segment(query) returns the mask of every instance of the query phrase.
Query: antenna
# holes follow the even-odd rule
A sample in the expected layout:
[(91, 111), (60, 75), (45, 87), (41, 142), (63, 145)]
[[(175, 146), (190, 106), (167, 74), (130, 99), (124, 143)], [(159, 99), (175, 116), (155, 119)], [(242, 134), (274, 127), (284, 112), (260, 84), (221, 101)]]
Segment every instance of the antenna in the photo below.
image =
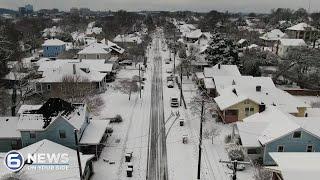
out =
[(311, 0), (309, 0), (309, 4), (308, 11), (309, 15), (311, 13), (310, 9), (311, 11)]

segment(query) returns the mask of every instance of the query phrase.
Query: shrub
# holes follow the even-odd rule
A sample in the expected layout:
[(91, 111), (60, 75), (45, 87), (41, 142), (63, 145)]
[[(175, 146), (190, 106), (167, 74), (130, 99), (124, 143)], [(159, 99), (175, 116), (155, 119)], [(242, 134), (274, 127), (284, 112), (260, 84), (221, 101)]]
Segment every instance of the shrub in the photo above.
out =
[(244, 154), (242, 150), (240, 149), (231, 149), (228, 153), (229, 156), (231, 160), (243, 161), (244, 159)]

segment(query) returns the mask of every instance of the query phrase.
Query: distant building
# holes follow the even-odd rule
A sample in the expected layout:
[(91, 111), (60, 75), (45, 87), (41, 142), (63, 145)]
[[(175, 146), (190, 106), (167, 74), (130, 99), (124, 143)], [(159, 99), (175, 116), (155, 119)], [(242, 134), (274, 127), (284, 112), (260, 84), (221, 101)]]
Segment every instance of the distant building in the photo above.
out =
[(34, 12), (33, 5), (29, 4), (28, 3), (25, 7), (25, 9), (28, 15), (29, 14), (30, 14)]
[(49, 39), (44, 42), (44, 44), (42, 44), (43, 50), (43, 56), (46, 57), (56, 57), (60, 54), (66, 50), (66, 46), (65, 42), (62, 41), (57, 39)]
[(302, 39), (306, 41), (312, 41), (316, 40), (319, 36), (319, 33), (320, 31), (312, 26), (305, 23), (300, 23), (298, 24), (288, 28), (287, 29), (286, 31), (290, 38), (298, 39)]
[(70, 13), (73, 14), (79, 14), (79, 10), (80, 9), (73, 7), (70, 9)]
[(279, 42), (277, 54), (283, 59), (291, 58), (290, 57), (295, 50), (300, 49), (307, 48), (307, 45), (303, 39), (280, 39)]
[(89, 8), (80, 8), (80, 11), (79, 9), (80, 14), (86, 16), (84, 15), (89, 15), (91, 11)]

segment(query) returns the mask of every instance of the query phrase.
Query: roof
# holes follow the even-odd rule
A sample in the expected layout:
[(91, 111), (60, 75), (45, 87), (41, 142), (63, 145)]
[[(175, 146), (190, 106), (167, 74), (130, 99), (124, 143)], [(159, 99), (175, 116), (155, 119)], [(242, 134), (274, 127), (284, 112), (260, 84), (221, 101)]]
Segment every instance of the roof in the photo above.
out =
[(18, 111), (18, 114), (21, 114), (26, 111), (34, 110), (38, 110), (42, 105), (21, 105)]
[[(106, 75), (104, 72), (111, 72), (112, 70), (113, 64), (107, 63), (102, 59), (95, 59), (91, 60), (87, 59), (86, 60), (70, 59), (63, 60), (41, 60), (37, 63), (39, 67), (38, 71), (42, 73), (42, 78), (38, 79), (39, 82), (62, 82), (65, 77), (75, 77), (80, 78), (84, 81), (95, 82), (101, 82)], [(75, 72), (73, 71), (75, 67)]]
[(84, 54), (108, 54), (110, 52), (109, 47), (104, 44), (100, 43), (93, 43), (89, 45), (79, 52), (78, 53), (79, 55)]
[(141, 44), (142, 42), (140, 35), (136, 33), (132, 33), (134, 34), (122, 35), (118, 35), (112, 40), (115, 42), (127, 42)]
[[(310, 107), (310, 105), (282, 90), (277, 88), (270, 77), (263, 77), (241, 76), (215, 76), (214, 80), (216, 87), (219, 96), (215, 98), (215, 100), (220, 109), (223, 110), (244, 100), (249, 99), (259, 104), (263, 103), (267, 105), (275, 105), (285, 111), (289, 113), (298, 113), (297, 107)], [(261, 91), (256, 90), (257, 86), (261, 86)]]
[(297, 24), (291, 27), (287, 28), (287, 30), (298, 31), (306, 31), (310, 30), (314, 31), (318, 31), (317, 29), (312, 26), (307, 24), (308, 23), (301, 23)]
[(20, 115), (19, 120), (17, 125), (17, 129), (21, 131), (43, 131), (47, 129), (52, 123), (58, 119), (62, 119), (70, 124), (76, 129), (80, 129), (86, 119), (86, 104), (73, 104), (65, 101), (58, 98), (50, 98), (47, 102), (42, 105), (39, 109), (35, 110), (30, 110), (26, 111)]
[(60, 46), (65, 45), (65, 42), (62, 41), (58, 39), (48, 39), (50, 40), (46, 40), (42, 45), (43, 46)]
[(206, 89), (214, 89), (215, 87), (215, 85), (212, 78), (204, 78), (204, 85)]
[(198, 80), (199, 79), (204, 79), (205, 78), (203, 73), (201, 72), (196, 72), (195, 74)]
[(80, 143), (81, 144), (86, 144), (95, 145), (100, 143), (104, 135), (109, 123), (109, 120), (92, 120), (88, 126), (86, 128), (81, 138)]
[(283, 152), (279, 153), (273, 152), (275, 153), (269, 153), (278, 166), (276, 168), (280, 170), (284, 180), (300, 180), (302, 179), (315, 180), (319, 179), (320, 166), (319, 165), (320, 157), (320, 153), (316, 152), (312, 153), (313, 152), (302, 152), (298, 153), (290, 152)]
[(244, 44), (242, 43), (247, 42), (247, 40), (245, 39), (241, 39), (236, 43), (239, 44)]
[[(53, 142), (45, 139), (38, 142), (28, 146), (19, 150), (23, 157), (26, 158), (28, 154), (41, 153), (64, 153), (68, 154), (68, 171), (49, 169), (50, 170), (45, 169), (35, 168), (30, 171), (29, 169), (34, 165), (25, 164), (23, 168), (17, 173), (14, 173), (10, 171), (5, 167), (4, 163), (0, 163), (0, 179), (6, 177), (6, 175), (11, 175), (15, 174), (22, 175), (23, 179), (37, 180), (48, 179), (53, 180), (64, 179), (75, 180), (79, 180), (79, 171), (76, 151), (72, 149)], [(90, 154), (86, 155), (80, 154), (80, 158), (82, 166), (82, 171), (84, 171), (86, 167), (86, 163), (91, 160), (95, 156)], [(4, 158), (3, 153), (0, 158), (2, 162)]]
[(283, 38), (286, 37), (286, 34), (282, 32), (282, 31), (278, 29), (275, 29), (271, 31), (264, 34), (259, 38), (267, 41), (275, 41)]
[(280, 39), (280, 44), (284, 46), (307, 46), (307, 45), (303, 39)]
[(303, 130), (316, 136), (320, 138), (320, 131), (318, 127), (320, 127), (320, 123), (319, 118), (310, 118), (300, 117), (298, 118), (292, 115), (286, 113), (280, 110), (278, 107), (268, 106), (265, 111), (255, 114), (243, 119), (243, 122), (238, 122), (237, 125), (239, 133), (241, 137), (242, 143), (248, 145), (258, 145), (257, 141), (263, 145), (264, 145), (295, 131), (299, 129), (303, 129)]
[(212, 67), (205, 67), (204, 70), (204, 76), (207, 78), (212, 78), (216, 76), (241, 76), (240, 72), (237, 66), (235, 65), (216, 65)]
[(188, 38), (197, 39), (203, 34), (201, 30), (200, 29), (196, 29), (196, 30), (190, 32), (186, 34), (187, 39)]
[(6, 138), (21, 138), (21, 135), (19, 131), (17, 131), (18, 117), (0, 117), (0, 137), (1, 139)]

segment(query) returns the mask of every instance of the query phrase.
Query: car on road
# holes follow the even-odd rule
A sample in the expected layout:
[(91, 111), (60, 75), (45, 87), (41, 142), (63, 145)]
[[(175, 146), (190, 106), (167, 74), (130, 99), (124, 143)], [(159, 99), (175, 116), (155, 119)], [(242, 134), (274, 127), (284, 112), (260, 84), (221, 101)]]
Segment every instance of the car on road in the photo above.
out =
[(166, 73), (172, 74), (170, 73), (172, 73), (172, 69), (171, 68), (167, 68), (169, 69), (166, 69)]
[(174, 88), (174, 81), (170, 80), (172, 81), (167, 81), (167, 87), (170, 88)]
[(165, 64), (170, 64), (170, 60), (168, 59), (166, 59)]
[(133, 61), (131, 60), (124, 60), (120, 62), (119, 61), (119, 65), (132, 65), (133, 63)]
[(170, 102), (171, 107), (179, 107), (179, 98), (175, 97), (171, 97)]

